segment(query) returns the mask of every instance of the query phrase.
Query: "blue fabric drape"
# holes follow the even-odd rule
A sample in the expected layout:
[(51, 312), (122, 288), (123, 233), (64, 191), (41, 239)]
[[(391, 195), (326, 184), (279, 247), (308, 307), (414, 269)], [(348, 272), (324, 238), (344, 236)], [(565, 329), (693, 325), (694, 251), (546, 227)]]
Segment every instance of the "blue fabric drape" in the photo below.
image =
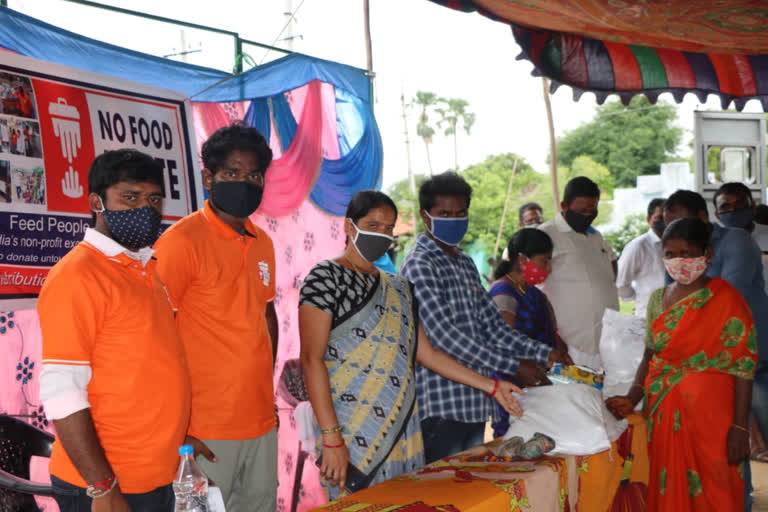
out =
[[(310, 194), (310, 199), (323, 210), (334, 215), (344, 215), (348, 204), (354, 194), (360, 190), (375, 188), (380, 188), (383, 154), (380, 134), (370, 106), (344, 91), (337, 90), (337, 112), (339, 105), (339, 97), (346, 106), (344, 115), (337, 115), (337, 128), (339, 132), (340, 158), (336, 160), (324, 159), (316, 185)], [(284, 93), (272, 97), (272, 113), (283, 153), (288, 149), (297, 129), (297, 124)], [(258, 128), (267, 124), (267, 120), (259, 112), (263, 113), (266, 106), (266, 100), (258, 99), (251, 103), (245, 117), (245, 123)], [(356, 145), (344, 152), (341, 144), (348, 145), (348, 137), (355, 137)], [(267, 107), (265, 115), (270, 115)]]
[(297, 123), (294, 117), (287, 100), (284, 94), (281, 93), (271, 98), (273, 108), (275, 123), (281, 146), (283, 153), (287, 150), (291, 143), (295, 135), (297, 128)]
[(365, 128), (364, 121), (365, 119), (361, 112), (363, 105), (359, 98), (339, 88), (335, 89), (336, 101), (337, 133), (338, 133), (339, 149), (341, 156), (347, 155), (357, 143), (361, 137)]
[(321, 173), (314, 188), (310, 194), (310, 199), (321, 208), (331, 214), (341, 216), (345, 215), (347, 205), (356, 192), (366, 189), (378, 189), (381, 185), (381, 172), (383, 157), (381, 137), (370, 105), (365, 104), (362, 114), (365, 128), (359, 141), (351, 151), (337, 160), (323, 160)]
[(265, 98), (258, 98), (251, 101), (249, 107), (244, 116), (244, 121), (246, 124), (255, 128), (269, 141), (271, 136), (271, 116), (267, 99)]
[(366, 103), (370, 102), (370, 81), (364, 70), (338, 63), (294, 53), (240, 74), (206, 91), (192, 97), (193, 101), (217, 102), (242, 101), (254, 98), (267, 97), (298, 88), (315, 79), (331, 84), (356, 96)]

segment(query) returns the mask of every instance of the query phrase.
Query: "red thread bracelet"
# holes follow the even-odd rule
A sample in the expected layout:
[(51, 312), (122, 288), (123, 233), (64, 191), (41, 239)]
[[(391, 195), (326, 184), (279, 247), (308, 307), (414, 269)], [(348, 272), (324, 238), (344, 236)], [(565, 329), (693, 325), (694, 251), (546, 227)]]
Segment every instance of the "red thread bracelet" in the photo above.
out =
[(324, 443), (323, 446), (325, 448), (339, 448), (345, 446), (345, 443), (343, 442), (339, 443), (341, 444), (333, 445), (329, 445)]
[(499, 386), (499, 381), (498, 379), (494, 379), (494, 387), (491, 393), (484, 393), (489, 397), (493, 397), (497, 393)]

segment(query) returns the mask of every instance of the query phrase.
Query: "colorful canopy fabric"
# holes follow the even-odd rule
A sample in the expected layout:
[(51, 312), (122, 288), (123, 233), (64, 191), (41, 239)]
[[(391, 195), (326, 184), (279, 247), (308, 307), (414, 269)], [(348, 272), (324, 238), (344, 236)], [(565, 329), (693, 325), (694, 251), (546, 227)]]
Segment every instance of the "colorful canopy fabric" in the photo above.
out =
[(534, 74), (550, 77), (554, 89), (563, 84), (572, 85), (576, 99), (585, 91), (593, 91), (601, 104), (609, 94), (617, 93), (626, 104), (634, 94), (645, 94), (654, 103), (661, 92), (671, 92), (679, 103), (686, 92), (693, 92), (704, 102), (708, 94), (718, 94), (724, 109), (732, 102), (740, 110), (750, 98), (761, 100), (764, 110), (768, 105), (768, 3), (752, 0), (733, 0), (725, 2), (719, 0), (632, 2), (612, 0), (542, 0), (525, 2), (510, 0), (431, 0), (436, 3), (467, 12), (476, 11), (490, 18), (511, 25), (515, 38), (523, 51), (519, 57), (534, 63)]

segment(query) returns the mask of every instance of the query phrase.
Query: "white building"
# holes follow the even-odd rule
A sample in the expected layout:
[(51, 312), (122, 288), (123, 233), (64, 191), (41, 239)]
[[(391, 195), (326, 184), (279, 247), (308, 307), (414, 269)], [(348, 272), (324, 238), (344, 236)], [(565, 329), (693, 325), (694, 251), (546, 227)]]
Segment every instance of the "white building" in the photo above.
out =
[(612, 205), (613, 209), (610, 223), (605, 224), (598, 227), (603, 233), (620, 228), (628, 215), (640, 213), (646, 215), (648, 203), (656, 197), (666, 198), (679, 189), (694, 190), (694, 175), (688, 162), (672, 162), (662, 164), (659, 175), (642, 175), (637, 177), (637, 188), (614, 189)]

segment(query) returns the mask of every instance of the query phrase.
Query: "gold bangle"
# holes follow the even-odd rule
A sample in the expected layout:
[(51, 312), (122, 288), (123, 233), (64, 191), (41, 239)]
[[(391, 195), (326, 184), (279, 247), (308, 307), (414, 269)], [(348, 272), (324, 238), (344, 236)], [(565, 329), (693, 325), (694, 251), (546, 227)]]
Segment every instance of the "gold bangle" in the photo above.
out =
[(741, 426), (734, 423), (733, 425), (732, 423), (732, 427), (734, 427), (747, 433), (749, 433), (749, 430), (746, 428)]
[(325, 429), (320, 429), (322, 435), (326, 434), (339, 433), (343, 432), (344, 428), (343, 426), (338, 425), (333, 427)]

